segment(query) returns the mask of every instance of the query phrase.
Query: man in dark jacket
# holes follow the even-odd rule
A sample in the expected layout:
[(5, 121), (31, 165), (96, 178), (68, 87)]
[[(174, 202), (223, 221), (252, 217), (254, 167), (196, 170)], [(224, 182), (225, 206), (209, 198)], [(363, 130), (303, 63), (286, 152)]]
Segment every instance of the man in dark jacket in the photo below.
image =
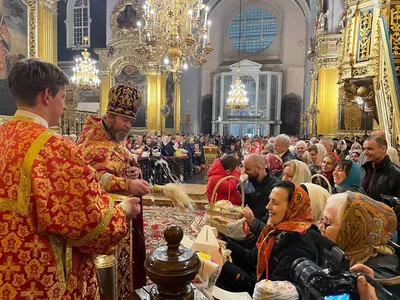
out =
[(283, 162), (284, 163), (291, 160), (295, 159), (295, 157), (291, 151), (289, 149), (291, 141), (290, 140), (289, 136), (288, 136), (284, 134), (280, 134), (275, 138), (274, 142), (275, 150), (281, 158)]
[(264, 158), (257, 154), (250, 154), (244, 161), (243, 165), (245, 169), (245, 173), (248, 175), (248, 179), (243, 182), (244, 189), (245, 195), (245, 203), (253, 212), (255, 217), (261, 220), (265, 219), (267, 212), (266, 207), (269, 201), (269, 196), (271, 191), (278, 182), (278, 179), (270, 175), (270, 173), (266, 166)]
[[(386, 140), (379, 136), (369, 136), (364, 142), (363, 146), (365, 155), (367, 162), (362, 165), (362, 167), (365, 171), (365, 176), (361, 186), (365, 191), (368, 196), (376, 200), (390, 204), (383, 199), (381, 195), (393, 196), (399, 198), (400, 198), (400, 168), (391, 162), (390, 158), (386, 154), (387, 148), (387, 144)], [(396, 212), (398, 218), (400, 221), (400, 206), (393, 203), (389, 206), (392, 206)], [(398, 231), (400, 228), (398, 224)]]

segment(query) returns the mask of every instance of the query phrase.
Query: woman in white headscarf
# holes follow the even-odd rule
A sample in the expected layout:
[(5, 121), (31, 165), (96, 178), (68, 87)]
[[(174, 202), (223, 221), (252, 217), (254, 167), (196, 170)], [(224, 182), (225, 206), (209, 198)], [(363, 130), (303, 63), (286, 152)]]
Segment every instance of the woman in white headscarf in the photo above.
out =
[(323, 212), (327, 202), (327, 200), (330, 196), (329, 192), (327, 190), (320, 186), (316, 184), (310, 183), (303, 183), (299, 185), (307, 192), (310, 198), (311, 205), (313, 217), (314, 219), (314, 225), (319, 226), (321, 219), (323, 215)]
[(305, 182), (309, 182), (311, 177), (311, 173), (309, 168), (308, 167), (304, 162), (297, 160), (292, 160), (285, 163), (283, 169), (283, 173), (282, 180), (292, 182), (298, 185)]
[(311, 162), (308, 166), (310, 170), (312, 175), (316, 174), (320, 169), (321, 171), (321, 166), (323, 159), (327, 153), (327, 151), (324, 145), (322, 144), (316, 143), (318, 144), (311, 145), (309, 149), (309, 154)]

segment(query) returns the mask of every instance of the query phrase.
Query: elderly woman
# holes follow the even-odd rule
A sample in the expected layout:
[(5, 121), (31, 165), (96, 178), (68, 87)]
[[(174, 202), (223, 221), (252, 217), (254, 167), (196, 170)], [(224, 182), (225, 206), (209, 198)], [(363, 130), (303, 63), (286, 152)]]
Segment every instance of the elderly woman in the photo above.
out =
[(311, 163), (308, 166), (312, 174), (313, 175), (317, 173), (321, 170), (321, 167), (322, 161), (324, 157), (327, 153), (325, 146), (321, 144), (315, 144), (310, 146), (309, 150), (309, 154)]
[(393, 209), (381, 202), (376, 201), (362, 194), (349, 192), (334, 195), (329, 198), (325, 207), (319, 228), (322, 234), (338, 245), (346, 254), (350, 261), (350, 267), (361, 262), (374, 270), (376, 279), (387, 279), (385, 287), (393, 293), (394, 299), (400, 299), (400, 278), (396, 279), (392, 278), (400, 275), (400, 261), (393, 248), (388, 245), (394, 234), (397, 224), (397, 219)]
[(232, 252), (232, 257), (234, 264), (227, 262), (223, 266), (221, 274), (218, 280), (219, 284), (225, 289), (236, 292), (246, 291), (253, 295), (254, 287), (257, 281), (262, 279), (273, 280), (291, 280), (289, 271), (292, 264), (297, 258), (304, 257), (316, 261), (317, 255), (316, 246), (308, 231), (316, 229), (312, 225), (314, 221), (312, 215), (310, 201), (306, 191), (290, 182), (281, 182), (271, 191), (269, 204), (267, 206), (270, 215), (268, 224), (263, 229), (257, 241), (257, 246), (252, 249), (245, 249), (228, 238), (227, 246)]
[(311, 173), (308, 167), (304, 162), (297, 160), (292, 160), (285, 163), (284, 162), (283, 169), (282, 180), (292, 182), (298, 185), (302, 183), (304, 183), (309, 182), (311, 177)]
[(296, 154), (296, 158), (302, 161), (307, 164), (310, 163), (310, 159), (309, 154), (307, 150), (307, 146), (306, 142), (301, 140), (296, 143), (295, 149)]
[(350, 160), (342, 160), (344, 161), (339, 161), (336, 165), (335, 171), (333, 173), (333, 180), (335, 184), (334, 188), (332, 190), (332, 194), (340, 193), (348, 191), (351, 191), (360, 193), (365, 194), (365, 191), (361, 187), (361, 168), (357, 164)]

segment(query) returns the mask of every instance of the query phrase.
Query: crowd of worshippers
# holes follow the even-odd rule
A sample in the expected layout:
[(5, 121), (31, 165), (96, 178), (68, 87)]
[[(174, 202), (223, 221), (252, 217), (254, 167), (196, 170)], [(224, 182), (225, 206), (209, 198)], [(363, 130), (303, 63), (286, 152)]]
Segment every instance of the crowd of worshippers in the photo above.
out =
[[(283, 134), (267, 139), (244, 139), (234, 140), (223, 149), (229, 154), (222, 155), (209, 167), (208, 174), (207, 195), (210, 201), (215, 184), (221, 179), (229, 175), (239, 178), (243, 183), (245, 207), (243, 211), (243, 216), (250, 228), (250, 233), (243, 242), (221, 235), (219, 241), (232, 251), (232, 263), (228, 262), (224, 264), (218, 283), (221, 287), (234, 292), (246, 291), (252, 295), (257, 282), (263, 279), (275, 281), (291, 281), (290, 268), (293, 262), (301, 256), (320, 264), (316, 243), (310, 232), (315, 231), (330, 239), (348, 256), (351, 267), (356, 270), (368, 267), (374, 271), (375, 278), (386, 279), (384, 287), (392, 293), (395, 299), (400, 299), (400, 249), (397, 243), (397, 232), (400, 228), (400, 204), (400, 172), (398, 154), (396, 150), (388, 145), (383, 132), (376, 131), (362, 141), (338, 140), (313, 138), (309, 140), (300, 141)], [(229, 200), (235, 205), (240, 205), (242, 201), (240, 187), (235, 179), (229, 179), (220, 184), (215, 194), (216, 200)], [(319, 174), (314, 182), (311, 178), (313, 174)], [(384, 296), (378, 294), (378, 299), (385, 299)]]

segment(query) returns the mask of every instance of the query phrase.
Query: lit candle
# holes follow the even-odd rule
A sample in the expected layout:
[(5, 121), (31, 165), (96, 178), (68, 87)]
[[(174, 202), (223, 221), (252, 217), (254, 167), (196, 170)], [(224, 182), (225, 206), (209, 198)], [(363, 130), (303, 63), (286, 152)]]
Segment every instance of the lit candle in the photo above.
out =
[(197, 14), (197, 18), (201, 17), (200, 16), (200, 11), (202, 3), (202, 0), (200, 0), (198, 1)]
[(151, 16), (152, 14), (151, 21), (152, 28), (151, 30), (151, 34), (154, 35), (155, 17), (154, 11), (153, 8), (150, 12)]
[(207, 34), (204, 34), (203, 39), (203, 48), (205, 48), (207, 40)]
[(209, 8), (206, 6), (205, 9), (205, 15), (204, 28), (206, 28), (207, 22), (207, 17)]
[(192, 24), (191, 26), (192, 22), (192, 10), (189, 10), (189, 31), (191, 31), (191, 30)]
[(141, 45), (142, 44), (141, 39), (141, 22), (139, 21), (138, 20), (137, 25), (139, 29), (139, 44)]

